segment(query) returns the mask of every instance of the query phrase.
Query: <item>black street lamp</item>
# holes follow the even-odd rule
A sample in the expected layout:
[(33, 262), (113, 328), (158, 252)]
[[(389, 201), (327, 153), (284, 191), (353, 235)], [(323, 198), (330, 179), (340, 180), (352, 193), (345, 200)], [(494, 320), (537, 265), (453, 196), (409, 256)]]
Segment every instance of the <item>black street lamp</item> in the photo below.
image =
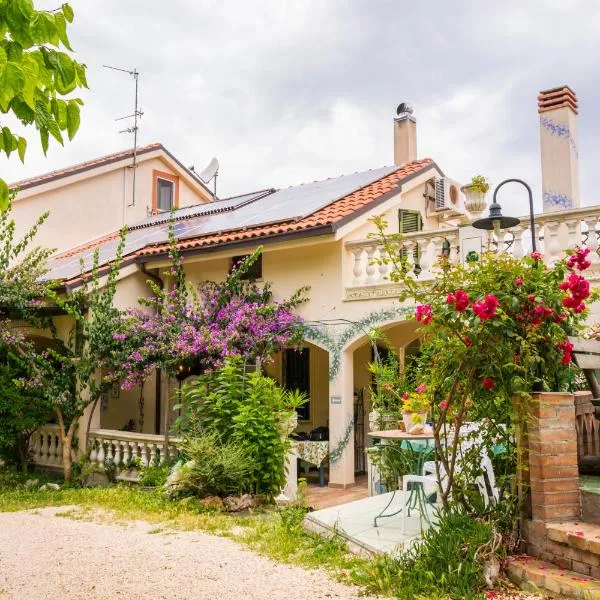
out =
[(489, 217), (478, 219), (471, 224), (474, 228), (486, 230), (494, 230), (497, 236), (501, 230), (516, 226), (521, 222), (518, 218), (502, 215), (501, 206), (497, 203), (496, 198), (499, 189), (505, 184), (513, 182), (522, 184), (528, 191), (530, 211), (530, 226), (532, 242), (532, 251), (536, 252), (536, 242), (534, 212), (532, 191), (529, 185), (521, 179), (507, 179), (500, 183), (494, 190), (492, 203), (489, 209)]

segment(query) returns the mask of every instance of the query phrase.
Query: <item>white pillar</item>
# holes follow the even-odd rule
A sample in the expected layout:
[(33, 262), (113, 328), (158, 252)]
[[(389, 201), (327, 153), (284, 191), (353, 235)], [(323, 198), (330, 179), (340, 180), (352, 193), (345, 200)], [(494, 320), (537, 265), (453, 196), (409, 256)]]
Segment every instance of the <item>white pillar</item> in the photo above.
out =
[[(330, 454), (338, 449), (354, 418), (353, 390), (354, 384), (353, 361), (353, 351), (346, 350), (341, 353), (339, 370), (335, 378), (329, 384), (329, 422)], [(330, 457), (329, 485), (333, 487), (346, 487), (354, 485), (354, 428), (352, 427), (345, 445), (338, 460), (334, 460)]]

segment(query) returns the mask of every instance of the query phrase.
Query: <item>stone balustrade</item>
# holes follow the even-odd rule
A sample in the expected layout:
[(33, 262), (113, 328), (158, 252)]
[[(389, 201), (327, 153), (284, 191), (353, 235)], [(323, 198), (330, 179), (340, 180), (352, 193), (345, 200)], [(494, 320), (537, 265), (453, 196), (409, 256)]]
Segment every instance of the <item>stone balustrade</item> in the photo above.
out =
[[(145, 434), (133, 432), (127, 432), (104, 429), (90, 431), (89, 442), (89, 458), (91, 462), (100, 465), (104, 465), (108, 462), (115, 463), (117, 470), (117, 479), (137, 479), (137, 469), (151, 465), (159, 465), (164, 463), (167, 457), (165, 450), (164, 435)], [(177, 438), (170, 438), (168, 448), (170, 457), (176, 456), (181, 445), (181, 440)]]
[[(404, 235), (399, 242), (402, 254), (406, 259), (406, 268), (419, 282), (433, 279), (432, 269), (442, 253), (444, 245), (449, 248), (451, 261), (464, 260), (462, 241), (467, 229), (471, 244), (474, 236), (481, 236), (481, 248), (500, 249), (519, 258), (530, 252), (532, 248), (529, 216), (520, 217), (520, 224), (508, 230), (502, 231), (498, 239), (490, 232), (461, 227), (450, 227), (434, 230), (425, 230)], [(599, 231), (600, 205), (536, 215), (536, 247), (544, 256), (544, 260), (550, 264), (563, 256), (565, 250), (584, 244), (592, 250), (588, 258), (592, 261), (590, 279), (600, 279)], [(384, 250), (377, 238), (347, 241), (345, 245), (352, 268), (345, 287), (347, 300), (355, 300), (397, 296), (401, 288), (389, 279), (394, 265), (381, 263)]]
[[(442, 252), (443, 243), (448, 240), (450, 247), (450, 260), (458, 260), (459, 236), (459, 228), (449, 228), (437, 230), (416, 232), (404, 235), (399, 242), (402, 254), (406, 259), (406, 269), (421, 282), (432, 278), (431, 268), (437, 261)], [(381, 244), (375, 239), (370, 239), (347, 242), (346, 248), (352, 256), (353, 264), (351, 287), (378, 286), (390, 284), (390, 272), (393, 268), (393, 264), (386, 264), (380, 260), (385, 255)]]
[(30, 439), (30, 445), (31, 461), (38, 466), (62, 468), (62, 444), (58, 425), (52, 424), (48, 424), (41, 427), (34, 432)]

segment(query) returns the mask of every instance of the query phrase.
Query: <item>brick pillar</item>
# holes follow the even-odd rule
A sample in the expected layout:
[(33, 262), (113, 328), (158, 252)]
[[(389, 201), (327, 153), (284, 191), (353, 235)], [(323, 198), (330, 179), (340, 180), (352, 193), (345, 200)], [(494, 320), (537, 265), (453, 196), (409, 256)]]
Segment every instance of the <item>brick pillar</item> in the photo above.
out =
[(529, 460), (529, 472), (532, 518), (534, 523), (546, 523), (554, 521), (575, 520), (579, 519), (581, 515), (578, 467), (577, 440), (574, 399), (571, 393), (533, 393), (531, 410), (527, 424)]

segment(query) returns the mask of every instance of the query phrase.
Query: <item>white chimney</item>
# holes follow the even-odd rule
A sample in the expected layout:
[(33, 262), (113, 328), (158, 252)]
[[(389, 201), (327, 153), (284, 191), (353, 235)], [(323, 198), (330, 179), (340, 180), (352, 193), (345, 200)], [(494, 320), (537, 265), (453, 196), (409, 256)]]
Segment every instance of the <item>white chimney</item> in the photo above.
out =
[(576, 120), (578, 104), (576, 95), (567, 85), (540, 92), (538, 96), (538, 111), (540, 118), (541, 155), (543, 199), (543, 213), (579, 207), (580, 203)]
[(397, 116), (394, 120), (394, 164), (399, 165), (416, 160), (417, 156), (416, 123), (416, 119), (413, 115), (413, 109), (411, 105), (407, 103), (401, 103), (397, 109)]

